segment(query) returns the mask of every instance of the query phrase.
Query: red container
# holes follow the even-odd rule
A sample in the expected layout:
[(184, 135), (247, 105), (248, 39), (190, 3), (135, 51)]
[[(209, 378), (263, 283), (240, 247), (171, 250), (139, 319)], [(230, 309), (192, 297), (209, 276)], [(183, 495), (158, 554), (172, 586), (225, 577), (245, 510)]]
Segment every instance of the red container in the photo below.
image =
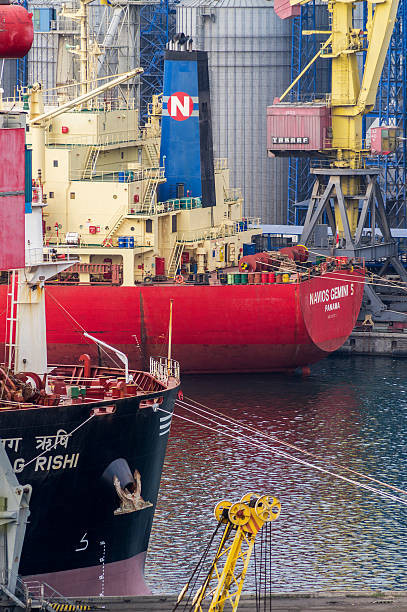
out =
[(267, 284), (269, 279), (269, 274), (270, 273), (265, 272), (261, 273), (261, 283), (263, 284)]
[(277, 283), (281, 283), (282, 281), (282, 276), (281, 274), (277, 274), (276, 277), (276, 281)]
[(269, 273), (269, 281), (267, 282), (271, 283), (275, 283), (276, 281), (276, 277), (275, 273)]
[(371, 152), (374, 154), (387, 155), (395, 151), (398, 145), (400, 136), (402, 136), (400, 128), (393, 126), (378, 126), (380, 127), (371, 128)]
[(25, 187), (25, 128), (5, 128), (0, 130), (0, 192), (2, 196), (0, 200), (0, 270), (23, 268), (25, 264), (25, 215), (24, 211), (25, 203), (24, 191)]
[(318, 151), (331, 145), (331, 118), (330, 109), (324, 104), (313, 104), (315, 105), (278, 103), (267, 108), (267, 148), (269, 156), (292, 151)]
[(155, 274), (158, 276), (164, 276), (165, 272), (165, 258), (156, 257), (155, 260)]
[(261, 273), (257, 272), (255, 273), (254, 274), (254, 284), (261, 284)]
[(300, 15), (301, 9), (300, 5), (291, 6), (290, 0), (275, 0), (274, 5), (274, 10), (277, 15), (282, 19), (290, 18), (296, 16)]
[(254, 284), (255, 280), (254, 277), (254, 273), (250, 272), (252, 273), (248, 273), (248, 284)]
[(25, 56), (31, 48), (34, 34), (33, 30), (32, 13), (29, 13), (24, 7), (17, 5), (0, 5), (0, 21), (1, 25), (0, 32), (0, 58), (21, 58)]

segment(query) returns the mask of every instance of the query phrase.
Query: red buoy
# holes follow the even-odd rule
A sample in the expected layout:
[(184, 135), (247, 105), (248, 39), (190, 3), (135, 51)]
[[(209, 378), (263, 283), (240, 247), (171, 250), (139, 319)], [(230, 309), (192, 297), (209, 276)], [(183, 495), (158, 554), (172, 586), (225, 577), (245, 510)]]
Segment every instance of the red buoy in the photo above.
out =
[(28, 52), (32, 45), (34, 35), (32, 17), (34, 16), (23, 7), (18, 5), (0, 5), (0, 58), (23, 58)]

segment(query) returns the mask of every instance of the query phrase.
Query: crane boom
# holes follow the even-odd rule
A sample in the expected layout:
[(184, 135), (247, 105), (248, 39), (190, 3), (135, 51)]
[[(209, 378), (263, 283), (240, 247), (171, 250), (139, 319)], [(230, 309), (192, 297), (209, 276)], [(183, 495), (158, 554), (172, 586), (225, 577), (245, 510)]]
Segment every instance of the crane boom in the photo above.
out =
[[(136, 68), (115, 78), (104, 84), (84, 94), (82, 94), (76, 98), (61, 105), (57, 108), (41, 114), (32, 116), (27, 122), (29, 125), (34, 124), (41, 124), (49, 121), (65, 112), (81, 105), (96, 97), (100, 94), (115, 87), (120, 84), (143, 72), (143, 68)], [(37, 85), (35, 91), (36, 92), (40, 91)]]
[(364, 69), (363, 79), (359, 96), (357, 107), (362, 114), (368, 112), (374, 108), (379, 83), (395, 22), (399, 3), (399, 0), (387, 0), (376, 4), (372, 25), (368, 24), (368, 34), (369, 44)]

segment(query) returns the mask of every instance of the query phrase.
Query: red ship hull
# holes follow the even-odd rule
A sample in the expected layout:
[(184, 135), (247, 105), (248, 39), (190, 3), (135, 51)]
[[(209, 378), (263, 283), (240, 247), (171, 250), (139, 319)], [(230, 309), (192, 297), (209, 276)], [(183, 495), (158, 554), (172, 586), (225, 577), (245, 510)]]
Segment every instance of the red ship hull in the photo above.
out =
[[(106, 361), (106, 356), (99, 354), (97, 348), (82, 336), (83, 329), (128, 354), (132, 367), (144, 367), (150, 354), (165, 354), (167, 349), (170, 298), (173, 298), (173, 357), (180, 362), (183, 373), (210, 373), (288, 371), (317, 362), (342, 345), (353, 329), (360, 309), (364, 283), (364, 271), (337, 270), (302, 282), (258, 285), (159, 285), (127, 287), (81, 285), (47, 286), (48, 362), (70, 363), (78, 351), (87, 352), (95, 359)], [(6, 304), (6, 286), (1, 286), (1, 303)]]

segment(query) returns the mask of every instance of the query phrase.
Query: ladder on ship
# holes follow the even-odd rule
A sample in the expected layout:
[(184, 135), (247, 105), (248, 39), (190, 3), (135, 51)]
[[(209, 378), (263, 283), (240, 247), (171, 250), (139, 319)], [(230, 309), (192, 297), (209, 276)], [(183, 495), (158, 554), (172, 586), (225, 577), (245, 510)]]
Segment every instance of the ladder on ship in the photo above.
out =
[(109, 229), (107, 233), (103, 242), (105, 244), (113, 237), (116, 232), (120, 227), (124, 221), (127, 213), (127, 205), (123, 205), (116, 211), (114, 215), (111, 219), (108, 224)]
[(169, 262), (168, 275), (169, 278), (175, 278), (178, 269), (180, 264), (182, 255), (184, 248), (184, 242), (181, 238), (181, 240), (176, 240), (173, 248)]
[(145, 144), (145, 145), (150, 162), (151, 166), (154, 168), (158, 168), (160, 164), (159, 163), (159, 159), (160, 155), (159, 151), (159, 147), (157, 143), (153, 141), (149, 140), (147, 140)]
[(16, 343), (17, 302), (18, 282), (18, 274), (17, 270), (12, 270), (9, 278), (9, 282), (7, 290), (6, 319), (6, 331), (5, 354), (4, 362), (8, 370), (10, 371), (14, 362)]
[(150, 176), (147, 181), (146, 187), (145, 189), (142, 203), (141, 212), (149, 214), (153, 214), (154, 203), (154, 199), (159, 181), (157, 176)]
[(101, 149), (101, 145), (93, 145), (89, 147), (89, 148), (84, 170), (82, 175), (82, 179), (87, 179), (91, 180), (93, 176), (95, 170), (98, 157)]

